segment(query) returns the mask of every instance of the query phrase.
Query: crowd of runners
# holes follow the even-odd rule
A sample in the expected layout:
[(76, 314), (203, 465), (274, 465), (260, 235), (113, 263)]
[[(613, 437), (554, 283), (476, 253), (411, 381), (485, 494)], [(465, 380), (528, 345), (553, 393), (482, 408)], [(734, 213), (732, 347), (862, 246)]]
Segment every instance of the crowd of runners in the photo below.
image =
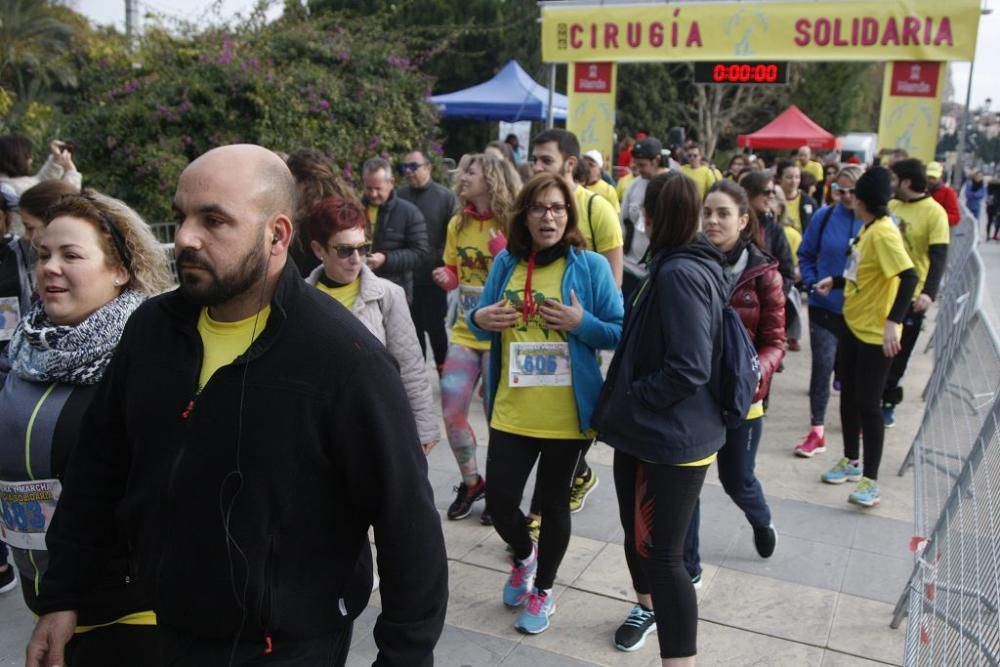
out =
[[(895, 153), (876, 166), (816, 159), (806, 146), (769, 166), (756, 156), (739, 154), (720, 172), (694, 143), (667, 147), (652, 136), (628, 142), (614, 161), (588, 150), (568, 131), (550, 128), (521, 148), (513, 135), (463, 159), (440, 184), (429, 152), (417, 146), (395, 163), (377, 156), (364, 163), (360, 183), (349, 183), (332, 157), (310, 147), (285, 155), (252, 144), (217, 147), (192, 162), (179, 177), (174, 198), (176, 274), (146, 223), (127, 203), (83, 187), (69, 145), (53, 140), (47, 162), (35, 172), (30, 141), (0, 136), (0, 316), (0, 593), (18, 588), (39, 620), (27, 650), (27, 665), (343, 665), (353, 624), (378, 586), (383, 608), (373, 632), (382, 665), (431, 665), (448, 604), (447, 556), (424, 458), (444, 436), (454, 456), (456, 487), (445, 520), (478, 519), (506, 542), (512, 569), (495, 603), (518, 609), (515, 625), (523, 634), (543, 633), (554, 620), (553, 584), (571, 539), (571, 521), (600, 481), (586, 458), (595, 440), (614, 448), (614, 482), (636, 604), (609, 640), (621, 651), (637, 650), (655, 630), (664, 666), (693, 664), (696, 653), (700, 491), (713, 463), (725, 492), (747, 517), (761, 559), (780, 549), (776, 524), (754, 466), (770, 409), (804, 413), (806, 405), (776, 405), (768, 400), (790, 353), (808, 333), (811, 365), (806, 433), (788, 454), (808, 459), (827, 451), (827, 404), (837, 391), (843, 436), (816, 483), (855, 485), (844, 499), (865, 509), (880, 503), (879, 470), (885, 429), (893, 426), (908, 360), (940, 286), (959, 197), (942, 179), (942, 166)], [(473, 400), (482, 401), (489, 428), (486, 461), (480, 461), (469, 415)], [(962, 192), (969, 208), (983, 206), (981, 173)]]

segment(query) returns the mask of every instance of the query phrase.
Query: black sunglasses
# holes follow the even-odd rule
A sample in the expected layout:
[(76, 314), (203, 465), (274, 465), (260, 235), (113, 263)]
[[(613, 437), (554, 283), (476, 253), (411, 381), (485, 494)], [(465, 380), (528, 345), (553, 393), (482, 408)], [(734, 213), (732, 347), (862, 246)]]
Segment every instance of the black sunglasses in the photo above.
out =
[(409, 162), (405, 163), (401, 163), (399, 166), (400, 173), (408, 173), (416, 171), (419, 168), (428, 164), (430, 164), (426, 162)]
[(371, 241), (357, 245), (336, 244), (338, 245), (327, 246), (330, 250), (335, 251), (338, 257), (342, 259), (346, 259), (352, 256), (357, 251), (362, 258), (366, 257), (371, 251), (372, 245)]

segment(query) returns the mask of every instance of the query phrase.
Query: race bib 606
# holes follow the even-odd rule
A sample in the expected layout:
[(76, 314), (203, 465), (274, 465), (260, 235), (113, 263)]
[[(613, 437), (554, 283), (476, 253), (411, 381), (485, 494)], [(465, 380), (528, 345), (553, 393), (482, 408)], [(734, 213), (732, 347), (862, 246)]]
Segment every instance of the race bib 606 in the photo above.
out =
[(546, 386), (570, 386), (572, 382), (568, 342), (541, 343), (515, 342), (510, 344), (508, 381), (511, 388)]

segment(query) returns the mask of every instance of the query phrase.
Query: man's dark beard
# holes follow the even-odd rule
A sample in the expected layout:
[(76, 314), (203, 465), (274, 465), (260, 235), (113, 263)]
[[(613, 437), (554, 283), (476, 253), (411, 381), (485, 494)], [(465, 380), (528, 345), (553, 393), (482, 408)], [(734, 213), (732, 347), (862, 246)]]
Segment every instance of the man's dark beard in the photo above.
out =
[[(180, 277), (180, 290), (184, 297), (195, 304), (203, 306), (216, 306), (224, 303), (249, 291), (254, 285), (265, 277), (268, 255), (260, 242), (261, 236), (237, 264), (237, 268), (227, 275), (220, 277), (211, 266), (189, 249), (183, 250), (177, 257), (178, 270)], [(184, 271), (185, 265), (203, 268), (209, 278), (194, 277)]]

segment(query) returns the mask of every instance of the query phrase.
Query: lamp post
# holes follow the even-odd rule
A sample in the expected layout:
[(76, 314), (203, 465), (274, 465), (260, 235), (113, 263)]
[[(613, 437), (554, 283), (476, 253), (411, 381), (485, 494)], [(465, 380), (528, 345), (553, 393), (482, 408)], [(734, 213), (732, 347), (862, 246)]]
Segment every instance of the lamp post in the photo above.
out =
[[(970, 120), (971, 94), (975, 60), (970, 61), (970, 67), (964, 112), (962, 118), (962, 124), (960, 130), (958, 147), (957, 151), (958, 159), (956, 167), (952, 174), (952, 183), (954, 188), (958, 189), (961, 184), (964, 175), (965, 163), (965, 153), (967, 142), (968, 127)], [(984, 0), (981, 10), (981, 15), (985, 16), (992, 13), (992, 9), (989, 8)]]

